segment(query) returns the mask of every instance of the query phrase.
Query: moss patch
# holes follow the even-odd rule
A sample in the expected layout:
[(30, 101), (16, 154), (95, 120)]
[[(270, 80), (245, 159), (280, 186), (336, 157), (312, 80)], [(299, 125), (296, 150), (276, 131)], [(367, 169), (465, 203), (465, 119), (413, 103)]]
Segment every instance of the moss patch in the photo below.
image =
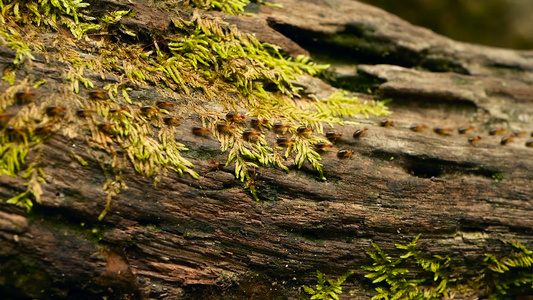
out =
[[(258, 199), (253, 183), (255, 171), (263, 167), (270, 166), (288, 170), (283, 161), (290, 158), (300, 168), (306, 163), (314, 169), (319, 179), (324, 179), (320, 155), (313, 145), (327, 142), (324, 138), (309, 132), (323, 133), (323, 125), (346, 124), (357, 114), (385, 115), (390, 113), (382, 103), (363, 102), (339, 92), (325, 99), (302, 97), (300, 88), (295, 83), (301, 75), (316, 75), (326, 69), (328, 65), (317, 65), (304, 55), (294, 58), (286, 57), (277, 46), (261, 42), (217, 18), (202, 15), (196, 11), (186, 10), (178, 14), (169, 12), (171, 25), (166, 32), (140, 37), (137, 32), (124, 25), (123, 20), (135, 17), (135, 12), (122, 10), (112, 11), (99, 18), (91, 17), (91, 6), (80, 1), (60, 1), (54, 4), (34, 1), (31, 5), (21, 6), (19, 0), (12, 0), (2, 9), (4, 27), (0, 31), (4, 43), (16, 52), (13, 64), (4, 70), (5, 78), (13, 86), (0, 96), (0, 111), (6, 114), (0, 138), (3, 142), (0, 170), (11, 176), (20, 176), (19, 171), (25, 170), (29, 179), (27, 192), (9, 201), (30, 208), (33, 202), (39, 202), (40, 184), (44, 182), (39, 166), (39, 155), (30, 167), (26, 167), (25, 157), (51, 134), (61, 133), (69, 138), (84, 136), (89, 147), (101, 153), (94, 157), (105, 171), (108, 179), (104, 186), (107, 196), (107, 206), (100, 219), (107, 213), (111, 199), (127, 186), (122, 177), (122, 170), (131, 162), (137, 172), (154, 179), (155, 184), (170, 171), (198, 177), (191, 162), (180, 155), (188, 148), (176, 141), (180, 114), (186, 113), (199, 116), (204, 128), (199, 129), (219, 140), (222, 152), (228, 152), (227, 166), (234, 161), (236, 178), (246, 182), (254, 198)], [(69, 88), (62, 87), (54, 94), (40, 95), (38, 91), (43, 81), (24, 76), (23, 68), (31, 71), (32, 61), (37, 53), (63, 72), (61, 76), (70, 82)], [(286, 148), (271, 144), (263, 137), (278, 121), (284, 125), (283, 134), (289, 142)], [(156, 87), (167, 100), (147, 99), (137, 90)], [(73, 36), (58, 34), (58, 19), (69, 29)], [(231, 12), (242, 11), (238, 7), (247, 1), (234, 1), (235, 6)], [(105, 78), (107, 83), (98, 89), (94, 83)], [(208, 2), (193, 1), (184, 4), (202, 6)], [(245, 121), (253, 118), (259, 122), (250, 126)], [(301, 127), (307, 128), (304, 134), (300, 131)], [(178, 10), (181, 6), (168, 6)], [(227, 116), (232, 112), (237, 118)]]

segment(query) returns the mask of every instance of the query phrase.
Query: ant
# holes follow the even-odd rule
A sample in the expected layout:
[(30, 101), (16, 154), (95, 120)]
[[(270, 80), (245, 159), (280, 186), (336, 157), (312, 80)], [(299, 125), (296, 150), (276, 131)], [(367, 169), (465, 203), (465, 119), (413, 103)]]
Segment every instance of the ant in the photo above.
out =
[(179, 119), (175, 117), (168, 116), (163, 118), (164, 123), (169, 126), (178, 126), (180, 121)]
[(382, 120), (380, 123), (380, 126), (383, 127), (387, 127), (394, 126), (395, 122), (393, 121), (392, 121), (385, 119), (386, 120)]
[(208, 128), (195, 126), (192, 129), (193, 134), (200, 136), (202, 136), (211, 132)]
[(288, 132), (286, 131), (292, 127), (289, 125), (283, 125), (283, 124), (278, 122), (278, 123), (273, 124), (274, 130), (275, 131), (279, 133), (286, 134), (284, 133)]
[(440, 127), (436, 127), (435, 129), (434, 127), (434, 132), (438, 134), (443, 135), (449, 136), (452, 135), (453, 130), (449, 128)]
[(478, 137), (474, 137), (468, 138), (469, 143), (473, 145), (477, 142), (483, 139), (482, 138), (481, 136), (480, 136), (476, 136)]
[(35, 132), (42, 135), (47, 134), (51, 132), (54, 126), (54, 124), (43, 124), (45, 125), (41, 125), (37, 127), (36, 126)]
[(67, 110), (66, 107), (58, 106), (48, 106), (46, 109), (46, 114), (50, 117), (56, 117), (62, 115)]
[(418, 125), (416, 124), (411, 126), (410, 125), (409, 129), (415, 132), (419, 132), (423, 131), (428, 127), (424, 125)]
[(256, 185), (256, 181), (262, 177), (262, 169), (259, 174), (254, 167), (254, 169), (253, 172), (248, 181), (245, 187), (249, 189), (252, 196), (254, 200), (259, 201), (259, 199), (257, 195)]
[(13, 114), (3, 113), (1, 114), (0, 115), (0, 128), (4, 127), (13, 116)]
[(353, 135), (354, 140), (355, 139), (358, 139), (362, 137), (365, 133), (366, 132), (368, 131), (368, 128), (364, 127), (366, 128), (356, 130)]
[(108, 98), (108, 94), (106, 91), (100, 90), (93, 90), (88, 92), (90, 100), (107, 100)]
[(336, 140), (341, 138), (342, 136), (342, 134), (341, 133), (337, 133), (332, 131), (328, 132), (326, 132), (325, 135), (328, 140), (332, 142), (336, 141)]
[(150, 115), (159, 111), (159, 109), (158, 107), (150, 106), (144, 106), (140, 108), (141, 112), (146, 116), (150, 116)]
[(125, 107), (121, 107), (119, 108), (111, 109), (110, 108), (109, 113), (113, 114), (117, 114), (121, 112), (127, 111), (127, 108)]
[(165, 110), (172, 109), (175, 105), (173, 103), (166, 101), (158, 101), (156, 104), (156, 106), (160, 109), (167, 109)]
[(319, 143), (314, 145), (318, 150), (327, 151), (328, 149), (332, 149), (334, 148), (333, 145), (325, 143)]
[(302, 135), (306, 135), (311, 133), (315, 131), (311, 128), (305, 127), (306, 126), (301, 126), (297, 128), (297, 130), (298, 134)]
[(253, 130), (245, 130), (242, 135), (244, 140), (250, 141), (255, 139), (260, 136), (261, 136), (261, 133), (257, 132)]
[(89, 116), (95, 112), (94, 110), (88, 109), (81, 109), (77, 110), (76, 114), (79, 118), (80, 117), (84, 118)]
[(264, 119), (262, 120), (259, 119), (254, 117), (250, 121), (252, 127), (258, 129), (259, 129), (263, 126), (267, 126), (268, 125), (268, 121)]
[(474, 128), (473, 126), (466, 126), (458, 128), (458, 133), (460, 134), (464, 134), (471, 130), (475, 129)]
[(17, 99), (18, 103), (22, 104), (30, 102), (31, 100), (35, 95), (35, 93), (29, 91), (23, 92), (25, 91), (20, 91), (16, 93), (15, 94), (15, 98)]
[(14, 139), (16, 139), (20, 138), (25, 139), (27, 131), (27, 129), (22, 127), (16, 127), (10, 126), (6, 128), (7, 133)]
[(337, 157), (340, 159), (343, 159), (352, 157), (354, 155), (354, 151), (352, 150), (341, 150), (337, 153)]
[(489, 135), (495, 135), (505, 132), (505, 129), (503, 128), (492, 128), (491, 130), (490, 128)]
[(110, 135), (114, 134), (114, 129), (115, 125), (114, 123), (104, 122), (106, 123), (102, 123), (98, 124), (98, 129), (105, 133), (106, 134)]
[(218, 123), (217, 126), (217, 130), (221, 133), (229, 133), (230, 131), (235, 129), (236, 127), (232, 125), (229, 125), (225, 123)]
[(245, 118), (244, 116), (238, 113), (234, 112), (230, 112), (226, 114), (226, 121), (232, 123), (240, 123), (244, 122)]
[(286, 147), (290, 146), (297, 141), (293, 139), (289, 139), (284, 137), (281, 137), (277, 139), (277, 145), (279, 146)]
[(507, 136), (502, 138), (500, 142), (501, 145), (505, 145), (510, 142), (515, 138), (515, 136), (511, 134), (512, 135)]
[(225, 167), (225, 164), (224, 163), (220, 163), (214, 160), (211, 160), (209, 164), (211, 165), (210, 171), (213, 171), (223, 169), (221, 168)]

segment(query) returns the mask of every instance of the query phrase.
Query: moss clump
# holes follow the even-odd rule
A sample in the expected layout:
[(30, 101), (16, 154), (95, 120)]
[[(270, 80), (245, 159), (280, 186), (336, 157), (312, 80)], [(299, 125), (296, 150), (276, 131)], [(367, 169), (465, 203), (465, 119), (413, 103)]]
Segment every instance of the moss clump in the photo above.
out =
[(238, 13), (243, 12), (247, 4), (251, 2), (248, 0), (184, 0), (183, 2), (184, 4), (196, 7), (200, 9), (209, 10), (217, 10), (225, 13), (234, 14)]
[(334, 300), (338, 300), (339, 296), (338, 295), (342, 294), (342, 289), (341, 285), (345, 282), (347, 278), (353, 274), (353, 272), (348, 272), (341, 276), (335, 281), (331, 280), (326, 280), (324, 276), (321, 272), (317, 270), (317, 279), (316, 290), (313, 289), (307, 286), (303, 286), (305, 292), (311, 295), (311, 299)]
[[(327, 141), (316, 135), (299, 133), (297, 127), (304, 126), (321, 133), (324, 125), (344, 124), (352, 122), (348, 119), (360, 113), (382, 115), (390, 113), (382, 103), (362, 103), (339, 92), (325, 99), (304, 98), (299, 95), (300, 89), (295, 83), (301, 75), (315, 75), (329, 67), (315, 64), (304, 56), (293, 58), (285, 56), (278, 47), (265, 43), (216, 18), (202, 16), (196, 10), (190, 14), (172, 17), (172, 26), (166, 34), (152, 36), (153, 40), (132, 42), (129, 38), (138, 34), (121, 24), (122, 19), (135, 17), (135, 13), (127, 11), (110, 12), (101, 18), (91, 17), (91, 7), (80, 1), (28, 1), (23, 7), (20, 0), (7, 1), (3, 2), (2, 14), (5, 27), (0, 30), (3, 40), (18, 54), (5, 76), (13, 87), (0, 97), (0, 113), (10, 108), (16, 100), (16, 94), (42, 82), (16, 81), (21, 66), (31, 68), (32, 54), (41, 53), (47, 60), (65, 63), (68, 69), (62, 74), (70, 83), (70, 90), (42, 99), (28, 103), (8, 121), (0, 135), (10, 146), (0, 163), (3, 173), (15, 176), (23, 167), (26, 154), (49, 135), (36, 135), (36, 127), (27, 124), (52, 124), (51, 133), (58, 133), (59, 127), (67, 137), (84, 136), (89, 146), (106, 154), (95, 158), (106, 172), (108, 179), (104, 188), (108, 195), (102, 218), (110, 207), (111, 198), (127, 186), (121, 175), (128, 159), (139, 173), (155, 178), (155, 183), (170, 170), (197, 177), (192, 164), (180, 155), (188, 149), (174, 139), (178, 129), (164, 122), (164, 116), (174, 117), (181, 111), (193, 112), (221, 143), (222, 151), (229, 151), (227, 165), (235, 161), (235, 174), (239, 180), (248, 182), (247, 187), (253, 188), (251, 172), (265, 166), (273, 166), (288, 170), (284, 162), (292, 157), (296, 166), (301, 167), (307, 162), (317, 171), (320, 179), (324, 179), (320, 155), (312, 145)], [(228, 124), (231, 130), (222, 131), (217, 128), (227, 111), (235, 111), (267, 121), (257, 129), (260, 136), (254, 139), (244, 138), (244, 132), (248, 130), (243, 123)], [(170, 109), (155, 109), (156, 99), (144, 99), (129, 96), (142, 86), (160, 87), (168, 96), (175, 107)], [(285, 149), (269, 144), (264, 136), (276, 121), (289, 127), (283, 134), (290, 140), (295, 140)], [(104, 79), (104, 74), (119, 79), (103, 86), (103, 91), (83, 92), (94, 87), (93, 79), (99, 74)], [(64, 107), (67, 111), (60, 119), (46, 117), (46, 109), (51, 105)], [(74, 38), (51, 33), (58, 29), (58, 19), (72, 31)], [(17, 126), (27, 126), (18, 137), (10, 136), (5, 128)], [(96, 112), (86, 116), (74, 115), (78, 109)], [(23, 196), (10, 201), (30, 207), (28, 201), (22, 202)], [(25, 25), (26, 35), (21, 35), (19, 25)], [(187, 101), (178, 103), (175, 99), (186, 97)], [(155, 108), (149, 114), (145, 111), (147, 106)], [(44, 32), (49, 34), (46, 43), (42, 38)], [(33, 194), (34, 188), (24, 195)]]
[(266, 5), (279, 8), (282, 7), (281, 5), (272, 3), (267, 1), (259, 0), (252, 1), (246, 0), (183, 0), (182, 4), (194, 7), (205, 10), (215, 10), (230, 14), (238, 14), (244, 12), (245, 8), (250, 2), (254, 2), (259, 4)]
[(485, 254), (485, 259), (476, 263), (471, 273), (476, 275), (462, 275), (459, 270), (454, 268), (452, 258), (435, 255), (430, 257), (417, 248), (420, 235), (407, 245), (395, 245), (405, 253), (397, 258), (393, 258), (380, 249), (376, 244), (372, 243), (374, 252), (366, 252), (373, 261), (372, 266), (364, 266), (363, 269), (369, 272), (365, 277), (371, 279), (377, 293), (372, 299), (433, 299), (450, 298), (459, 293), (468, 297), (479, 296), (478, 292), (482, 290), (489, 299), (510, 299), (522, 292), (529, 291), (533, 288), (533, 252), (518, 242), (506, 243), (509, 247), (509, 254), (499, 258), (491, 254)]

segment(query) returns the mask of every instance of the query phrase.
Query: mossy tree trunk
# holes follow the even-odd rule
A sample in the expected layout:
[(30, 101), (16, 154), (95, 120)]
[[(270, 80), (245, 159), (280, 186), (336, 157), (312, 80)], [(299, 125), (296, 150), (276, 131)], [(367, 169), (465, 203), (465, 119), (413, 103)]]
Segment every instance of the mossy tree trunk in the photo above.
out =
[[(309, 53), (319, 61), (333, 65), (323, 79), (301, 78), (305, 95), (327, 96), (335, 89), (331, 86), (359, 93), (360, 99), (391, 99), (393, 127), (381, 127), (378, 118), (358, 118), (359, 125), (337, 126), (335, 130), (344, 136), (334, 142), (337, 149), (353, 149), (354, 156), (340, 160), (332, 150), (321, 155), (326, 182), (319, 181), (311, 165), (299, 169), (289, 163), (290, 172), (266, 167), (255, 181), (259, 201), (254, 201), (244, 184), (235, 179), (233, 165), (214, 168), (210, 161), (224, 161), (227, 157), (216, 138), (194, 135), (190, 129), (201, 124), (198, 116), (185, 111), (175, 137), (191, 150), (183, 155), (194, 164), (198, 179), (169, 172), (154, 188), (154, 180), (143, 177), (130, 166), (120, 171), (127, 188), (112, 198), (111, 209), (102, 221), (98, 221), (107, 197), (102, 188), (110, 176), (112, 162), (104, 164), (98, 158), (100, 151), (86, 147), (85, 137), (64, 135), (60, 130), (48, 137), (37, 150), (45, 181), (40, 203), (30, 211), (0, 202), (0, 291), (8, 297), (90, 299), (105, 295), (118, 299), (307, 299), (300, 286), (313, 284), (316, 269), (334, 277), (351, 270), (356, 272), (345, 284), (343, 297), (367, 299), (374, 294), (360, 266), (372, 264), (366, 254), (373, 241), (392, 256), (401, 252), (393, 244), (409, 242), (421, 232), (420, 248), (427, 253), (451, 257), (460, 270), (468, 274), (470, 265), (483, 259), (485, 252), (503, 256), (508, 249), (502, 241), (517, 241), (533, 249), (533, 149), (525, 146), (533, 127), (533, 52), (489, 48), (456, 42), (417, 27), (373, 7), (353, 1), (276, 0), (284, 9), (250, 5), (254, 17), (213, 14), (266, 42), (278, 45), (292, 56)], [(98, 2), (97, 11), (133, 10), (137, 14), (122, 24), (139, 32), (135, 38), (150, 44), (149, 36), (164, 34), (172, 19), (154, 5), (111, 0)], [(48, 83), (38, 88), (36, 98), (42, 100), (70, 87), (61, 63), (46, 60), (44, 55), (37, 55), (17, 73), (18, 78), (46, 79)], [(1, 175), (0, 198), (8, 199), (25, 190), (26, 179)], [(167, 97), (163, 89), (152, 86), (137, 86), (129, 96), (139, 102)], [(489, 129), (502, 127), (507, 135), (516, 130), (527, 132), (527, 136), (517, 136), (505, 146), (501, 145), (503, 135), (489, 136)], [(5, 70), (13, 61), (16, 51), (0, 45), (0, 67)], [(98, 87), (119, 79), (105, 73), (88, 76)], [(453, 128), (450, 136), (433, 133), (433, 127)], [(359, 139), (351, 138), (355, 130), (365, 127), (369, 130)], [(458, 127), (471, 125), (476, 128), (463, 135), (456, 132)], [(414, 132), (408, 129), (413, 124), (426, 125), (426, 131)], [(480, 142), (468, 143), (468, 137), (483, 136)], [(277, 135), (271, 131), (266, 138), (273, 142)], [(8, 89), (10, 84), (1, 80), (0, 89)], [(32, 154), (26, 160), (31, 163), (38, 154)], [(79, 93), (87, 97), (87, 89)]]

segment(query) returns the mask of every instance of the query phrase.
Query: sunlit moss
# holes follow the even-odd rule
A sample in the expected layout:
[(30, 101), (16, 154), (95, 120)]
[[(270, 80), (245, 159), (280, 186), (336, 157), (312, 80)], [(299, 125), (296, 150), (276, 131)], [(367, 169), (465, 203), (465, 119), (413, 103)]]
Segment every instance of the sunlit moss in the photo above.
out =
[[(227, 165), (234, 162), (236, 179), (246, 182), (251, 191), (254, 187), (252, 172), (268, 165), (287, 170), (286, 161), (292, 159), (299, 169), (307, 161), (317, 172), (318, 178), (324, 180), (320, 154), (312, 146), (326, 140), (313, 134), (301, 135), (296, 132), (297, 126), (308, 126), (321, 134), (324, 125), (354, 123), (347, 119), (358, 114), (384, 115), (390, 113), (382, 103), (362, 103), (339, 92), (323, 100), (300, 98), (300, 88), (294, 84), (302, 76), (313, 76), (326, 69), (328, 65), (317, 65), (305, 56), (291, 57), (284, 55), (278, 46), (260, 42), (254, 37), (219, 19), (194, 13), (184, 18), (173, 17), (171, 30), (165, 35), (158, 34), (148, 45), (134, 42), (108, 42), (107, 35), (138, 35), (121, 24), (122, 19), (134, 17), (134, 13), (127, 11), (111, 12), (98, 19), (90, 16), (90, 7), (81, 1), (35, 2), (21, 8), (20, 1), (1, 1), (4, 28), (0, 30), (3, 41), (18, 53), (10, 70), (4, 72), (4, 79), (14, 85), (18, 68), (33, 59), (32, 53), (41, 53), (49, 60), (55, 60), (67, 64), (63, 75), (70, 83), (70, 89), (56, 99), (70, 99), (69, 105), (61, 101), (29, 104), (28, 109), (19, 111), (8, 124), (13, 125), (20, 120), (42, 120), (44, 105), (66, 105), (70, 111), (61, 121), (61, 132), (68, 137), (85, 136), (89, 147), (107, 153), (106, 158), (96, 157), (104, 171), (111, 167), (104, 190), (107, 194), (106, 208), (101, 217), (110, 209), (111, 198), (126, 187), (121, 170), (131, 162), (136, 171), (148, 177), (153, 177), (156, 184), (170, 170), (197, 178), (192, 163), (181, 156), (186, 147), (175, 140), (176, 128), (163, 124), (162, 117), (173, 112), (164, 110), (148, 115), (141, 112), (141, 107), (155, 104), (155, 99), (132, 98), (130, 94), (140, 86), (161, 87), (172, 90), (173, 95), (186, 95), (188, 102), (179, 106), (180, 110), (197, 114), (220, 142), (222, 150), (228, 152)], [(228, 111), (239, 111), (271, 122), (260, 131), (266, 131), (276, 120), (292, 127), (286, 132), (296, 142), (285, 149), (268, 143), (263, 134), (252, 142), (242, 138), (244, 128), (238, 124), (231, 133), (219, 133), (216, 126)], [(29, 150), (48, 136), (35, 135), (33, 127), (15, 140), (8, 140), (2, 151), (8, 154), (1, 162), (2, 172), (14, 176), (24, 168), (24, 159)], [(45, 47), (40, 34), (19, 35), (16, 26), (5, 22), (8, 18), (22, 25), (30, 32), (50, 32), (58, 29), (57, 19), (73, 32), (74, 38), (63, 35), (52, 35)], [(111, 74), (119, 80), (103, 85), (106, 95), (101, 99), (87, 99), (78, 95), (81, 90), (95, 88), (95, 77), (105, 78)], [(0, 96), (1, 113), (15, 101), (14, 93), (26, 89), (33, 83), (24, 81), (17, 84)], [(72, 111), (79, 108), (93, 110), (96, 114), (78, 119)], [(0, 134), (0, 138), (7, 139), (7, 133), (4, 129)], [(233, 6), (234, 11), (240, 11), (240, 6)], [(120, 113), (110, 112), (119, 109)]]

